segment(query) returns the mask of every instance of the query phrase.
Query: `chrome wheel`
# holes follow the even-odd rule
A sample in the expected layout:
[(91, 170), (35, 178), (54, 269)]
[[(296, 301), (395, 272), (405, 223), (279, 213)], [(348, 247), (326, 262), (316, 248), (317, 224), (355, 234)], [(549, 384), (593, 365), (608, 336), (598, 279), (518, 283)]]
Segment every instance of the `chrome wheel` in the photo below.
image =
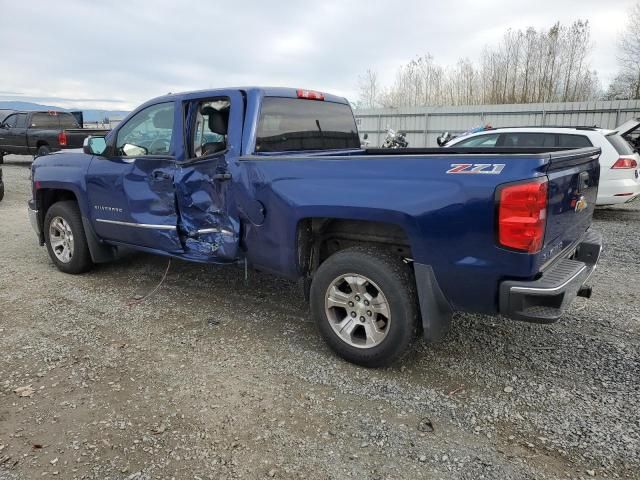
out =
[(73, 257), (74, 249), (74, 242), (73, 233), (67, 221), (63, 217), (56, 216), (51, 221), (49, 225), (49, 240), (51, 249), (58, 260), (64, 263), (69, 263)]
[(383, 342), (389, 331), (391, 319), (390, 305), (381, 289), (371, 280), (364, 276), (356, 274), (346, 274), (338, 277), (331, 283), (325, 294), (325, 309), (327, 318), (333, 330), (341, 340), (353, 347), (360, 348), (372, 348)]

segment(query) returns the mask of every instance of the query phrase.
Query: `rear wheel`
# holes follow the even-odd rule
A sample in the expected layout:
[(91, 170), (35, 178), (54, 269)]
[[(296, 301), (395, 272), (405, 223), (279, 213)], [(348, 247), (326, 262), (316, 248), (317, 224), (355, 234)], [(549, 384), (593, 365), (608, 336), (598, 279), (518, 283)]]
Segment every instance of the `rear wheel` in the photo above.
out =
[(4, 185), (3, 181), (0, 180), (0, 202), (3, 199), (4, 195)]
[(44, 156), (49, 154), (50, 153), (50, 149), (48, 145), (40, 145), (42, 146), (38, 147), (37, 154), (37, 156)]
[(4, 153), (2, 152), (0, 152), (0, 164), (3, 164), (4, 162)]
[(76, 274), (85, 272), (93, 266), (78, 206), (74, 201), (63, 201), (53, 204), (47, 211), (44, 223), (45, 240), (50, 257), (58, 269), (66, 273)]
[(384, 250), (373, 247), (355, 247), (337, 252), (321, 264), (313, 279), (311, 287), (311, 310), (320, 331), (325, 340), (338, 355), (353, 363), (368, 367), (379, 367), (387, 365), (397, 360), (408, 351), (417, 334), (418, 316), (414, 279), (410, 267)]

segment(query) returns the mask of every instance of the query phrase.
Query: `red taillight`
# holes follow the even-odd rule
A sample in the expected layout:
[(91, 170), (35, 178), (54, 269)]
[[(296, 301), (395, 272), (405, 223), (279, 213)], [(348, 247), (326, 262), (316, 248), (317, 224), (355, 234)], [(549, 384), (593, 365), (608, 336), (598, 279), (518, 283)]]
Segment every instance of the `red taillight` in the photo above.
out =
[(619, 158), (614, 164), (611, 168), (614, 169), (634, 169), (638, 167), (636, 160), (631, 158)]
[(321, 92), (299, 89), (298, 88), (297, 93), (298, 98), (304, 99), (317, 100), (323, 101), (324, 100), (324, 96)]
[(65, 132), (63, 131), (61, 131), (58, 135), (58, 142), (60, 146), (66, 146), (67, 144), (67, 137)]
[(546, 223), (548, 182), (546, 178), (536, 181), (503, 186), (499, 191), (498, 220), (498, 240), (500, 245), (509, 248), (534, 254), (542, 249)]

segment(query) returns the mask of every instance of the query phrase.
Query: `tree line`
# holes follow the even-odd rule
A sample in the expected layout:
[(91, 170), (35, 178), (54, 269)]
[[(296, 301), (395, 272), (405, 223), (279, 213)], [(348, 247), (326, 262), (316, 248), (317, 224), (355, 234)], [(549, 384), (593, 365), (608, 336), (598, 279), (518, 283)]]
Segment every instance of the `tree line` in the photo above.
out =
[(618, 43), (618, 50), (617, 59), (619, 67), (619, 72), (609, 86), (604, 97), (606, 99), (612, 100), (625, 99), (640, 99), (640, 4), (636, 4), (629, 12), (627, 26), (620, 36)]
[[(455, 65), (447, 67), (437, 64), (430, 54), (417, 57), (398, 69), (394, 83), (387, 87), (381, 86), (376, 71), (369, 70), (359, 78), (360, 95), (356, 106), (360, 108), (521, 103), (580, 101), (597, 99), (603, 96), (597, 73), (591, 66), (589, 55), (593, 47), (588, 21), (579, 20), (567, 26), (557, 23), (548, 29), (508, 30), (498, 45), (485, 47), (479, 60), (474, 62), (467, 58), (461, 58)], [(635, 72), (640, 88), (640, 61)], [(637, 20), (640, 26), (640, 6)], [(637, 46), (640, 53), (640, 38)]]

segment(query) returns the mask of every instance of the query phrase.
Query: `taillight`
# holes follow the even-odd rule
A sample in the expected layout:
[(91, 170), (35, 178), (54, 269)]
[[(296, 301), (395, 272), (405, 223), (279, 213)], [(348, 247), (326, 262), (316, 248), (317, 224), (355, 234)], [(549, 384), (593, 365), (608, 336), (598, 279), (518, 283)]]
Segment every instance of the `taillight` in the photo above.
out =
[(58, 135), (58, 142), (60, 146), (66, 146), (67, 144), (67, 137), (65, 132), (63, 131), (61, 131)]
[(498, 241), (501, 246), (529, 253), (536, 253), (542, 249), (546, 225), (548, 181), (546, 177), (534, 181), (503, 186), (498, 191)]
[(320, 92), (308, 90), (299, 89), (298, 88), (297, 93), (298, 98), (304, 99), (317, 100), (323, 101), (324, 99), (324, 95)]
[(638, 165), (635, 159), (631, 158), (619, 158), (613, 165), (611, 168), (614, 169), (633, 169), (637, 168)]

